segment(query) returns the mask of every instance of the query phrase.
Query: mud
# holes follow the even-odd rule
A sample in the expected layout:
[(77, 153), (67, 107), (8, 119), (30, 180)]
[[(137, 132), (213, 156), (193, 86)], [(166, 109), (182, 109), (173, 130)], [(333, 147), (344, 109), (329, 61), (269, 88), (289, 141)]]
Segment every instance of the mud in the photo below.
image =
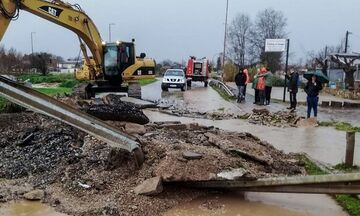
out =
[(0, 216), (66, 216), (65, 214), (59, 213), (55, 211), (55, 210), (48, 206), (39, 202), (21, 201), (17, 202), (14, 202), (6, 204), (2, 206), (0, 204)]
[(166, 212), (163, 216), (199, 215), (198, 216), (218, 215), (229, 216), (237, 215), (252, 216), (316, 216), (320, 215), (335, 216), (347, 216), (348, 214), (338, 207), (337, 207), (335, 202), (329, 197), (322, 195), (286, 194), (274, 194), (270, 193), (266, 194), (262, 193), (238, 193), (228, 193), (212, 194), (208, 196), (199, 198), (176, 207)]

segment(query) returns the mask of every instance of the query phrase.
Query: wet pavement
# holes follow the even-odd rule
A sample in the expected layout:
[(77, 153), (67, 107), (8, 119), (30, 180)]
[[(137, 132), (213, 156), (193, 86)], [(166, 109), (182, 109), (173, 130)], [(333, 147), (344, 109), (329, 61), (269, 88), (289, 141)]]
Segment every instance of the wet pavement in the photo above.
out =
[(285, 194), (259, 193), (240, 193), (236, 194), (211, 195), (179, 206), (166, 212), (163, 216), (178, 216), (187, 215), (206, 216), (210, 215), (233, 216), (280, 216), (316, 216), (320, 215), (333, 216), (345, 216), (348, 214), (337, 206), (334, 200), (329, 197), (322, 195)]
[(14, 202), (5, 204), (1, 206), (0, 207), (0, 216), (65, 216), (67, 215), (61, 213), (55, 212), (55, 210), (48, 206), (39, 202), (21, 201), (17, 201), (19, 202)]
[(210, 87), (205, 88), (202, 83), (194, 82), (191, 90), (183, 92), (179, 89), (169, 89), (169, 92), (162, 92), (161, 87), (161, 81), (159, 81), (146, 86), (142, 87), (142, 99), (159, 103), (164, 106), (172, 106), (180, 110), (185, 110), (200, 112), (214, 112), (220, 110), (229, 113), (238, 113), (240, 110), (234, 103), (225, 101), (219, 96), (217, 92)]

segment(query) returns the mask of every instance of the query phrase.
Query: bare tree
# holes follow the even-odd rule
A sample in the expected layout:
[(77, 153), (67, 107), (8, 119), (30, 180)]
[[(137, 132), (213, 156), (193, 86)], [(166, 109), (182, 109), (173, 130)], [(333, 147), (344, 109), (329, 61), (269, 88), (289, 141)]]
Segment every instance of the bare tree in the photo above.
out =
[(286, 29), (287, 24), (287, 20), (282, 12), (269, 8), (258, 13), (256, 18), (254, 27), (251, 30), (250, 42), (254, 49), (251, 52), (253, 56), (260, 58), (259, 60), (264, 64), (265, 64), (269, 67), (271, 71), (276, 71), (282, 68), (281, 67), (282, 53), (265, 53), (265, 39), (275, 39), (284, 38), (287, 36)]
[(331, 60), (339, 65), (343, 70), (345, 74), (345, 80), (346, 88), (352, 91), (353, 89), (354, 91), (354, 84), (355, 80), (354, 78), (354, 74), (357, 70), (357, 66), (353, 63), (357, 60), (360, 59), (360, 55), (355, 55), (341, 54), (342, 53), (338, 54), (331, 55)]
[(228, 41), (229, 47), (228, 49), (229, 55), (232, 61), (236, 64), (241, 66), (245, 66), (246, 64), (246, 57), (247, 57), (246, 53), (248, 46), (249, 46), (248, 41), (250, 30), (252, 24), (249, 16), (245, 14), (238, 14), (234, 19), (231, 24), (229, 28), (229, 33)]

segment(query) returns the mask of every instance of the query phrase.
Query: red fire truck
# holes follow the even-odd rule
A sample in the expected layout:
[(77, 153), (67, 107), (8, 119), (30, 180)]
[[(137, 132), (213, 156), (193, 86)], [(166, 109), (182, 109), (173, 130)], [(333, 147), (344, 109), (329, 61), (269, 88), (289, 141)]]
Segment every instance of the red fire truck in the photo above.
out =
[(209, 72), (209, 62), (206, 58), (199, 60), (192, 56), (191, 56), (187, 64), (186, 70), (187, 86), (190, 87), (192, 82), (204, 82), (204, 86), (206, 87), (208, 86)]

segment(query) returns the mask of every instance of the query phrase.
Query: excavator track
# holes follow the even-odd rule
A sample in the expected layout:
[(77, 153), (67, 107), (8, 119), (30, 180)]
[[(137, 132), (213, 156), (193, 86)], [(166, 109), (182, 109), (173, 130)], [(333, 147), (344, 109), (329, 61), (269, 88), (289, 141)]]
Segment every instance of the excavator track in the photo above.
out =
[(135, 139), (135, 138), (123, 133), (117, 129), (98, 119), (58, 101), (53, 98), (36, 91), (4, 77), (0, 75), (0, 94), (10, 101), (19, 105), (27, 108), (36, 112), (38, 112), (63, 122), (87, 133), (105, 142), (111, 147), (123, 149), (133, 154), (136, 162), (138, 166), (141, 166), (144, 161), (144, 157), (139, 143)]

